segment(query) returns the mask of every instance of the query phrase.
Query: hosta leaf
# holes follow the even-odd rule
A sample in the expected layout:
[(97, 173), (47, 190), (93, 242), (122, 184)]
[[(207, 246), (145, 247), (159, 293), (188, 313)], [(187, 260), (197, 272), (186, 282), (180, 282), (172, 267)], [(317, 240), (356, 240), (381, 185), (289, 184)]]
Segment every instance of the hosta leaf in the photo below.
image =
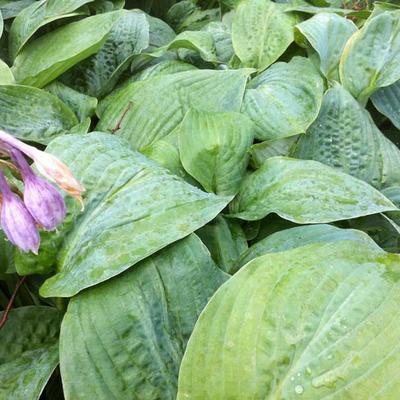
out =
[(400, 128), (400, 81), (396, 81), (394, 84), (378, 89), (371, 97), (372, 102), (379, 112), (388, 117), (395, 127)]
[(143, 70), (139, 72), (130, 78), (132, 80), (128, 83), (135, 81), (139, 81), (144, 80), (155, 77), (155, 76), (164, 75), (187, 71), (196, 70), (197, 68), (191, 64), (182, 61), (176, 60), (163, 60), (158, 63)]
[(115, 132), (119, 136), (126, 138), (133, 148), (140, 149), (171, 133), (181, 122), (184, 116), (191, 106), (202, 111), (217, 112), (240, 111), (241, 104), (245, 86), (249, 72), (248, 70), (229, 70), (225, 71), (203, 70), (195, 70), (160, 76), (140, 82), (134, 82), (118, 92), (114, 95), (112, 94), (101, 102), (98, 109), (100, 119), (97, 129), (102, 131)]
[(208, 191), (223, 195), (235, 195), (238, 191), (246, 170), (248, 159), (248, 150), (253, 141), (254, 133), (254, 126), (247, 117), (239, 113), (208, 113), (191, 109), (186, 115), (179, 129), (179, 151), (183, 167), (193, 177)]
[(271, 254), (255, 259), (220, 288), (205, 308), (196, 325), (181, 366), (178, 399), (246, 400), (255, 399), (303, 399), (310, 400), (327, 398), (335, 400), (348, 398), (359, 399), (375, 398), (395, 399), (400, 389), (397, 373), (400, 363), (399, 341), (400, 335), (398, 314), (400, 298), (399, 255), (389, 254), (352, 241), (315, 244), (284, 252)]
[(289, 13), (285, 13), (284, 7), (269, 0), (244, 0), (239, 3), (233, 18), (232, 31), (232, 39), (234, 51), (245, 67), (253, 67), (261, 71), (266, 68), (279, 58), (294, 39), (293, 28), (297, 20)]
[(256, 171), (246, 178), (242, 185), (239, 193), (232, 204), (233, 216), (246, 220), (255, 220), (260, 219), (273, 212), (290, 221), (303, 224), (308, 223), (324, 223), (367, 215), (387, 211), (396, 210), (395, 205), (374, 188), (366, 183), (316, 161), (300, 160), (282, 157), (274, 157), (269, 159)]
[(63, 75), (62, 80), (77, 90), (94, 97), (101, 97), (108, 93), (112, 89), (123, 72), (128, 68), (133, 57), (149, 46), (149, 24), (144, 13), (135, 11), (131, 11), (123, 14), (113, 26), (103, 46), (97, 53), (81, 63), (80, 63)]
[(0, 59), (0, 85), (6, 85), (13, 84), (14, 82), (14, 77), (9, 67), (4, 61)]
[(176, 36), (171, 43), (166, 46), (164, 50), (169, 50), (183, 48), (189, 49), (198, 52), (202, 59), (209, 62), (218, 62), (217, 58), (215, 45), (213, 37), (210, 32), (200, 31), (185, 31)]
[(107, 400), (111, 397), (120, 400), (143, 399), (150, 400), (167, 399), (176, 400), (177, 379), (180, 362), (188, 340), (198, 316), (212, 294), (228, 277), (214, 265), (206, 248), (195, 235), (191, 235), (142, 262), (134, 269), (101, 285), (86, 291), (74, 298), (69, 306), (62, 325), (60, 349), (61, 370), (66, 399), (84, 400), (95, 397), (100, 400)]
[(280, 252), (315, 243), (340, 241), (347, 240), (352, 240), (356, 242), (360, 242), (362, 245), (371, 247), (373, 249), (379, 249), (379, 247), (366, 233), (353, 229), (342, 229), (331, 225), (323, 224), (301, 226), (283, 230), (272, 234), (254, 244), (246, 251), (242, 255), (238, 263), (241, 267), (255, 258), (268, 253), (273, 253)]
[(228, 26), (222, 22), (218, 21), (213, 21), (215, 22), (211, 22), (204, 27), (203, 26), (203, 30), (210, 33), (214, 40), (216, 51), (217, 57), (219, 61), (223, 63), (227, 63), (230, 61), (234, 54), (232, 43), (232, 35), (230, 30)]
[(268, 140), (291, 136), (304, 132), (317, 116), (321, 104), (323, 92), (323, 82), (318, 72), (309, 60), (296, 56), (290, 63), (277, 63), (251, 81), (244, 97), (243, 110), (255, 124), (257, 139)]
[(62, 100), (66, 104), (73, 110), (81, 122), (85, 121), (88, 117), (92, 117), (95, 113), (96, 108), (98, 103), (96, 98), (88, 96), (73, 89), (57, 81), (55, 81), (48, 85), (45, 89)]
[(258, 168), (264, 163), (266, 159), (276, 156), (288, 156), (291, 154), (291, 150), (294, 145), (299, 138), (299, 136), (292, 136), (290, 137), (266, 141), (252, 145), (250, 149), (250, 163), (254, 168)]
[(131, 150), (126, 142), (112, 135), (99, 133), (92, 133), (86, 136), (67, 135), (52, 142), (48, 148), (49, 152), (53, 153), (71, 167), (75, 175), (87, 189), (84, 212), (75, 216), (75, 223), (64, 231), (65, 238), (57, 257), (58, 273), (46, 281), (39, 292), (46, 297), (56, 296), (67, 297), (74, 295), (83, 289), (104, 281), (122, 272), (131, 266), (171, 243), (184, 237), (213, 219), (228, 203), (230, 197), (219, 197), (205, 193), (179, 179), (138, 153)]
[(40, 306), (28, 306), (12, 310), (5, 325), (0, 331), (0, 398), (10, 400), (38, 400), (43, 389), (58, 363), (58, 338), (60, 319), (60, 315), (55, 308)]
[(344, 89), (339, 84), (328, 90), (325, 94), (319, 116), (309, 129), (306, 135), (301, 136), (293, 153), (296, 158), (312, 159), (342, 170), (377, 187), (392, 185), (400, 182), (400, 176), (398, 171), (400, 166), (400, 153), (396, 146), (383, 136), (366, 110)]
[(305, 21), (297, 25), (296, 28), (301, 35), (305, 38), (306, 43), (302, 43), (304, 39), (299, 37), (297, 41), (304, 45), (307, 43), (318, 53), (320, 61), (320, 70), (327, 79), (339, 81), (339, 73), (338, 69), (341, 55), (344, 47), (347, 41), (353, 33), (357, 31), (357, 28), (353, 22), (336, 14), (330, 13), (320, 13)]
[(74, 16), (79, 13), (73, 12), (83, 5), (93, 0), (65, 0), (61, 1), (55, 0), (41, 0), (35, 2), (20, 12), (12, 23), (9, 35), (9, 50), (11, 58), (14, 59), (15, 57), (21, 49), (39, 28), (49, 23), (58, 19)]
[(340, 74), (341, 82), (348, 91), (362, 103), (365, 104), (371, 94), (381, 87), (388, 86), (400, 79), (400, 10), (396, 11), (384, 12), (368, 20), (361, 30), (352, 35), (345, 47), (340, 62)]
[(43, 90), (27, 86), (13, 85), (0, 85), (0, 128), (14, 135), (19, 138), (44, 144), (48, 143), (55, 137), (66, 134), (72, 127), (78, 123), (78, 119), (73, 112), (68, 106), (55, 96)]
[(37, 0), (0, 0), (0, 12), (2, 13), (3, 17), (4, 20), (13, 18), (17, 16), (23, 9), (29, 6)]
[(248, 247), (246, 237), (244, 231), (238, 223), (225, 218), (219, 215), (218, 217), (206, 225), (196, 232), (207, 247), (217, 265), (223, 270), (230, 274), (234, 273), (238, 268), (238, 261), (240, 256)]
[(74, 65), (98, 51), (102, 46), (107, 36), (113, 25), (121, 14), (118, 10), (110, 13), (95, 15), (67, 25), (50, 32), (29, 43), (24, 47), (16, 58), (12, 69), (17, 82), (23, 84), (39, 87), (43, 87)]

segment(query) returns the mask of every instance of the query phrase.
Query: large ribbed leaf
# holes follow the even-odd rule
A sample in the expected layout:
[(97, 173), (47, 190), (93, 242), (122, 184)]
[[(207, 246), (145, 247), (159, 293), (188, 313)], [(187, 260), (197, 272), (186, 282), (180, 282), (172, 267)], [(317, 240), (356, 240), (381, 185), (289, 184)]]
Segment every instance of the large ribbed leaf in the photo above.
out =
[(354, 229), (341, 229), (331, 225), (323, 224), (301, 226), (283, 230), (276, 232), (257, 242), (253, 245), (240, 257), (239, 266), (242, 266), (255, 258), (268, 253), (272, 253), (284, 251), (307, 245), (314, 243), (339, 241), (348, 240), (359, 242), (374, 249), (379, 249), (378, 245), (365, 233)]
[(123, 14), (114, 25), (101, 49), (94, 55), (70, 70), (62, 77), (63, 81), (80, 91), (95, 97), (100, 97), (106, 94), (112, 89), (123, 72), (128, 68), (133, 57), (148, 47), (150, 42), (149, 31), (149, 25), (145, 13), (134, 11), (130, 11)]
[(16, 58), (12, 69), (15, 77), (18, 83), (25, 84), (38, 87), (42, 87), (56, 78), (74, 65), (98, 51), (102, 46), (115, 21), (120, 17), (121, 13), (118, 11), (114, 12), (96, 15), (67, 25), (50, 32), (29, 43), (24, 47)]
[(191, 109), (186, 115), (179, 129), (179, 151), (182, 164), (186, 171), (200, 183), (205, 190), (223, 195), (235, 195), (238, 191), (246, 170), (248, 159), (248, 150), (253, 142), (254, 132), (254, 126), (247, 117), (239, 113), (213, 113), (201, 112)]
[(319, 13), (313, 17), (297, 25), (296, 28), (300, 35), (296, 37), (296, 41), (303, 45), (309, 44), (318, 54), (320, 61), (320, 70), (327, 79), (339, 81), (339, 71), (338, 69), (341, 55), (344, 47), (347, 41), (353, 33), (357, 31), (357, 28), (353, 22), (334, 13)]
[(83, 5), (93, 0), (65, 0), (61, 1), (57, 0), (41, 0), (35, 2), (20, 12), (12, 23), (9, 35), (9, 48), (10, 56), (14, 59), (15, 57), (24, 45), (40, 27), (58, 19), (78, 15), (74, 11)]
[(368, 112), (340, 85), (336, 86), (325, 93), (319, 116), (309, 129), (306, 135), (301, 136), (293, 153), (296, 158), (312, 159), (339, 169), (371, 184), (376, 187), (389, 186), (400, 183), (400, 152), (394, 144), (384, 137), (374, 123)]
[(40, 306), (28, 306), (12, 310), (5, 325), (0, 331), (0, 398), (6, 400), (38, 400), (43, 389), (58, 363), (58, 339), (60, 319), (60, 315), (55, 308)]
[(391, 122), (400, 130), (400, 81), (397, 81), (393, 84), (379, 89), (370, 97), (374, 105), (378, 110), (380, 112), (390, 119)]
[(255, 68), (262, 71), (278, 59), (294, 39), (293, 30), (296, 20), (290, 13), (285, 13), (283, 5), (275, 3), (269, 0), (244, 0), (239, 3), (234, 15), (232, 27), (232, 41), (234, 50), (236, 54), (241, 61), (243, 66)]
[(188, 345), (180, 370), (178, 399), (214, 400), (293, 399), (396, 399), (400, 390), (398, 371), (400, 367), (400, 321), (398, 317), (400, 300), (400, 256), (386, 253), (352, 241), (315, 244), (284, 252), (265, 255), (251, 262), (219, 289), (200, 316)]
[(70, 304), (62, 325), (60, 349), (61, 370), (66, 400), (86, 400), (94, 397), (100, 400), (108, 400), (112, 398), (120, 400), (176, 400), (177, 380), (180, 363), (186, 345), (198, 316), (215, 290), (226, 280), (227, 276), (215, 266), (206, 248), (195, 235), (191, 235), (142, 262), (132, 270), (101, 285), (90, 289), (75, 297)]
[(323, 92), (323, 83), (321, 77), (309, 59), (295, 57), (290, 63), (277, 63), (251, 81), (245, 93), (243, 105), (243, 110), (255, 124), (257, 139), (268, 140), (291, 136), (304, 132), (317, 116), (321, 104)]
[(212, 70), (196, 70), (155, 77), (141, 82), (133, 82), (123, 89), (103, 100), (99, 107), (100, 121), (96, 129), (103, 131), (113, 132), (129, 141), (133, 148), (140, 149), (171, 133), (181, 122), (188, 109), (192, 107), (202, 111), (217, 112), (236, 111), (240, 110), (244, 90), (249, 71), (241, 70), (216, 71)]
[(267, 160), (260, 168), (245, 179), (237, 196), (232, 204), (233, 216), (246, 220), (258, 220), (271, 213), (276, 213), (283, 218), (298, 223), (323, 223), (352, 218), (387, 211), (396, 210), (394, 204), (374, 188), (366, 183), (316, 161), (300, 160), (282, 157), (274, 157)]
[(340, 62), (340, 78), (345, 88), (355, 97), (361, 102), (365, 104), (371, 94), (381, 87), (387, 86), (395, 82), (400, 79), (400, 10), (396, 11), (386, 11), (368, 20), (361, 30), (352, 35), (345, 47)]
[(86, 136), (68, 135), (55, 140), (49, 145), (48, 150), (70, 166), (76, 176), (86, 188), (85, 211), (76, 215), (74, 221), (61, 228), (65, 237), (59, 252), (53, 252), (53, 257), (57, 257), (58, 272), (41, 286), (41, 295), (48, 297), (54, 296), (69, 297), (88, 287), (104, 281), (120, 273), (169, 244), (186, 236), (212, 219), (225, 207), (230, 198), (207, 194), (183, 181), (136, 152), (130, 150), (127, 142), (109, 134), (93, 133)]
[(55, 96), (43, 90), (27, 86), (13, 85), (0, 85), (0, 128), (14, 135), (19, 138), (46, 144), (50, 142), (55, 137), (66, 134), (74, 125), (78, 124), (78, 120), (74, 113), (68, 106)]

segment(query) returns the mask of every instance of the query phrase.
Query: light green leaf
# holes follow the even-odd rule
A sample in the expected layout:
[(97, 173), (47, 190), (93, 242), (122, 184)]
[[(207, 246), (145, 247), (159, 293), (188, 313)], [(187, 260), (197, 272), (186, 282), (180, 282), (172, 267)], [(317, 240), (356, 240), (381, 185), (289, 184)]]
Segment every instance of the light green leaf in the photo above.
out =
[(27, 86), (13, 85), (0, 85), (0, 128), (10, 133), (19, 138), (44, 144), (48, 143), (53, 139), (58, 136), (66, 134), (72, 127), (78, 123), (78, 119), (73, 112), (68, 106), (55, 96), (43, 90)]
[(0, 85), (7, 85), (12, 84), (15, 82), (14, 77), (9, 67), (4, 61), (0, 59)]
[(254, 168), (258, 168), (264, 163), (266, 159), (276, 156), (289, 156), (292, 148), (296, 142), (300, 137), (296, 135), (297, 136), (293, 136), (285, 138), (266, 141), (252, 145), (250, 149), (250, 163)]
[(290, 221), (302, 224), (313, 223), (324, 223), (341, 220), (388, 211), (396, 210), (394, 204), (374, 188), (366, 183), (316, 161), (300, 160), (282, 157), (274, 157), (267, 160), (261, 167), (246, 178), (242, 185), (239, 193), (232, 204), (232, 216), (246, 220), (258, 220), (273, 212)]
[(378, 89), (371, 97), (372, 102), (379, 112), (388, 117), (395, 127), (400, 128), (400, 81), (396, 81), (394, 84)]
[(389, 254), (352, 241), (315, 244), (284, 252), (265, 255), (251, 262), (219, 289), (208, 304), (198, 320), (184, 356), (180, 370), (178, 400), (189, 399), (210, 400), (293, 399), (395, 399), (400, 391), (398, 372), (400, 365), (400, 325), (398, 317), (400, 297), (400, 259), (398, 255)]
[(183, 48), (192, 50), (198, 52), (202, 59), (209, 62), (218, 62), (215, 45), (213, 37), (210, 32), (200, 31), (185, 31), (176, 36), (173, 41), (166, 46), (163, 50), (169, 50)]
[[(296, 28), (299, 33), (296, 41), (303, 45), (309, 44), (318, 53), (320, 61), (320, 70), (328, 80), (334, 80), (339, 81), (339, 70), (338, 70), (341, 54), (346, 43), (352, 34), (358, 30), (353, 22), (336, 14), (330, 13), (320, 13), (307, 20), (297, 25)], [(296, 31), (295, 36), (296, 39)]]
[[(176, 60), (162, 60), (156, 64), (149, 67), (141, 71), (129, 78), (126, 82), (130, 83), (134, 81), (140, 81), (152, 78), (161, 75), (165, 75), (187, 71), (196, 70), (197, 68), (191, 64), (182, 61)], [(122, 84), (125, 85), (125, 82)]]
[(203, 30), (210, 33), (214, 40), (216, 51), (217, 57), (220, 62), (224, 63), (228, 63), (234, 55), (234, 52), (232, 42), (232, 36), (231, 32), (229, 28), (225, 23), (219, 21), (215, 21), (211, 22), (204, 27), (203, 26)]
[(75, 16), (80, 13), (74, 11), (93, 0), (65, 0), (61, 1), (57, 0), (41, 0), (35, 2), (21, 11), (14, 20), (11, 26), (9, 34), (9, 50), (11, 58), (14, 59), (22, 48), (39, 28), (58, 19)]
[(102, 97), (111, 91), (124, 71), (129, 68), (133, 57), (141, 52), (149, 46), (149, 24), (145, 14), (139, 11), (130, 11), (121, 15), (110, 31), (104, 44), (98, 52), (65, 73), (62, 78), (63, 82), (69, 85), (75, 89), (88, 95), (96, 97)]
[(240, 256), (248, 247), (245, 233), (241, 227), (237, 222), (227, 219), (226, 219), (220, 215), (219, 216), (196, 232), (207, 247), (217, 265), (224, 271), (232, 275), (238, 268), (238, 261)]
[(122, 15), (119, 11), (109, 13), (96, 15), (69, 24), (52, 31), (25, 45), (17, 57), (12, 68), (15, 78), (18, 83), (39, 87), (43, 87), (74, 65), (98, 51), (102, 46), (115, 21)]
[(52, 142), (47, 149), (72, 168), (74, 175), (80, 180), (87, 190), (84, 213), (76, 213), (74, 224), (60, 228), (65, 237), (57, 256), (58, 272), (44, 283), (40, 291), (41, 295), (47, 297), (69, 297), (88, 287), (104, 281), (120, 273), (169, 244), (186, 236), (211, 220), (225, 207), (231, 198), (207, 194), (188, 184), (138, 153), (131, 150), (126, 142), (113, 135), (98, 133), (83, 136), (67, 135)]
[(183, 118), (190, 107), (203, 111), (216, 112), (240, 111), (245, 86), (249, 72), (248, 70), (229, 70), (225, 71), (205, 70), (195, 70), (159, 76), (140, 82), (133, 82), (115, 94), (107, 97), (99, 104), (98, 111), (100, 120), (96, 128), (101, 131), (116, 132), (120, 136), (128, 140), (133, 148), (140, 149), (168, 135), (182, 122)]
[(60, 355), (61, 371), (66, 399), (85, 400), (95, 397), (100, 400), (107, 400), (114, 398), (120, 400), (142, 399), (151, 400), (175, 400), (179, 367), (184, 350), (198, 316), (215, 290), (226, 280), (227, 276), (215, 266), (206, 248), (195, 235), (191, 235), (138, 264), (135, 268), (122, 275), (96, 287), (92, 288), (73, 298), (63, 321), (60, 342)]
[(25, 8), (29, 6), (37, 0), (0, 0), (0, 12), (2, 13), (4, 21), (5, 20), (10, 19), (15, 17)]
[(340, 62), (340, 76), (343, 86), (356, 98), (364, 105), (372, 93), (374, 93), (378, 88), (388, 86), (400, 79), (400, 10), (396, 11), (384, 12), (368, 20), (361, 30), (352, 35), (345, 47)]
[(295, 158), (312, 159), (334, 167), (365, 181), (378, 188), (400, 183), (400, 152), (395, 145), (385, 138), (376, 126), (369, 114), (341, 85), (336, 85), (325, 93), (319, 116), (309, 129), (306, 135), (301, 136), (293, 153)]
[(268, 140), (291, 136), (304, 132), (317, 116), (321, 104), (323, 92), (323, 81), (317, 70), (309, 60), (301, 57), (295, 57), (288, 63), (279, 62), (251, 81), (245, 93), (243, 105), (243, 110), (256, 125), (256, 138), (263, 140)]
[(12, 310), (5, 325), (0, 331), (0, 398), (6, 400), (38, 400), (43, 389), (58, 363), (58, 340), (60, 316), (55, 308), (40, 306), (28, 306)]
[(186, 115), (179, 129), (179, 152), (183, 167), (193, 177), (209, 192), (224, 195), (234, 195), (238, 192), (248, 164), (248, 151), (254, 137), (254, 126), (247, 117), (239, 113), (216, 113), (202, 112), (191, 108)]
[[(373, 249), (380, 249), (378, 245), (365, 233), (354, 229), (341, 229), (331, 225), (323, 224), (316, 224), (314, 225), (309, 225), (296, 227), (276, 232), (257, 242), (242, 254), (238, 263), (240, 267), (246, 264), (255, 258), (268, 253), (273, 253), (280, 252), (315, 243), (340, 241), (347, 240), (358, 242)], [(358, 244), (354, 243), (355, 247)]]
[(264, 70), (279, 58), (294, 39), (293, 28), (296, 22), (296, 18), (289, 13), (286, 13), (284, 7), (269, 0), (242, 0), (239, 4), (233, 17), (232, 32), (232, 40), (234, 51), (245, 67), (253, 67), (260, 71)]
[(79, 119), (80, 123), (91, 117), (95, 114), (96, 107), (98, 102), (96, 98), (88, 96), (73, 89), (65, 85), (58, 81), (55, 81), (48, 85), (45, 89), (62, 100), (66, 104), (73, 110)]

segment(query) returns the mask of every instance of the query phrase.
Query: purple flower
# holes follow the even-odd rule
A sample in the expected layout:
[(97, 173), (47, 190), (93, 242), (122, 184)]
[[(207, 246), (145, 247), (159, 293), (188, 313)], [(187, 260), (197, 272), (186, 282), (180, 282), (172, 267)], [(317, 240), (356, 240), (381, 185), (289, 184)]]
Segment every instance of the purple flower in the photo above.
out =
[(40, 241), (40, 237), (34, 220), (19, 197), (12, 192), (2, 172), (0, 170), (0, 190), (2, 194), (1, 219), (1, 225), (8, 239), (15, 245), (25, 252), (31, 251), (35, 254), (38, 254), (38, 252)]
[(82, 211), (83, 207), (82, 193), (86, 190), (83, 186), (73, 175), (67, 166), (57, 158), (51, 154), (39, 150), (32, 146), (26, 144), (9, 134), (1, 130), (0, 131), (0, 148), (4, 148), (7, 152), (11, 149), (16, 149), (25, 154), (34, 161), (39, 172), (48, 179), (56, 183), (59, 187), (78, 200), (82, 205)]
[(33, 171), (21, 153), (15, 149), (11, 149), (10, 154), (20, 169), (24, 183), (24, 202), (26, 207), (36, 222), (46, 230), (54, 230), (64, 219), (66, 215), (66, 208), (63, 197), (61, 195), (51, 184), (37, 176)]

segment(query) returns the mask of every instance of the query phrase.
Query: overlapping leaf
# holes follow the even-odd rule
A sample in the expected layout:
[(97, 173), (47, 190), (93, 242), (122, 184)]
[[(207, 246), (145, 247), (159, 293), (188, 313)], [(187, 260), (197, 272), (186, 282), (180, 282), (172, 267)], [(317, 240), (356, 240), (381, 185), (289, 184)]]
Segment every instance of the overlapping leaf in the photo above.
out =
[(184, 116), (190, 107), (203, 111), (216, 112), (239, 111), (241, 107), (242, 99), (249, 71), (245, 70), (233, 71), (195, 70), (156, 77), (140, 82), (133, 82), (115, 94), (112, 94), (101, 102), (98, 109), (100, 119), (97, 129), (102, 131), (113, 132), (129, 141), (133, 148), (140, 149), (168, 135), (182, 122)]
[(121, 14), (119, 11), (109, 13), (101, 14), (86, 18), (77, 22), (74, 22), (50, 32), (27, 44), (20, 52), (16, 58), (12, 70), (17, 82), (23, 84), (39, 87), (42, 87), (49, 83), (74, 65), (95, 53), (101, 48), (105, 40), (113, 25)]
[(55, 308), (40, 306), (28, 306), (15, 309), (10, 313), (7, 323), (0, 331), (0, 399), (11, 399), (38, 400), (49, 378), (58, 364), (58, 339), (60, 319), (60, 314)]
[(400, 301), (399, 256), (386, 253), (352, 241), (315, 244), (285, 252), (269, 254), (255, 259), (218, 290), (205, 309), (196, 325), (183, 360), (180, 373), (178, 399), (242, 400), (253, 399), (308, 399), (376, 398), (395, 399), (400, 389), (397, 372), (400, 365), (398, 305)]
[(376, 187), (389, 186), (400, 183), (399, 169), (400, 165), (400, 152), (396, 146), (383, 136), (366, 110), (341, 86), (337, 85), (326, 92), (319, 115), (306, 134), (301, 136), (294, 152), (295, 157), (315, 160), (339, 169), (371, 184)]
[(397, 11), (390, 11), (383, 12), (368, 20), (361, 30), (352, 35), (345, 47), (340, 62), (340, 75), (341, 81), (346, 89), (364, 105), (370, 97), (378, 88), (388, 86), (400, 79), (400, 10)]
[(64, 240), (60, 249), (53, 256), (57, 257), (58, 272), (46, 281), (41, 288), (41, 295), (48, 297), (54, 296), (69, 297), (88, 287), (104, 281), (124, 271), (136, 263), (171, 243), (186, 236), (211, 220), (226, 206), (230, 198), (207, 194), (174, 176), (141, 155), (131, 150), (126, 142), (110, 134), (92, 133), (86, 136), (67, 135), (52, 142), (49, 147), (49, 151), (71, 166), (75, 175), (87, 189), (84, 212), (75, 215), (75, 220), (63, 229)]
[(297, 25), (296, 28), (300, 34), (297, 40), (300, 44), (305, 45), (309, 44), (318, 54), (320, 61), (320, 70), (327, 79), (339, 81), (339, 63), (343, 49), (350, 36), (357, 31), (356, 25), (350, 20), (333, 13), (319, 13), (313, 17)]
[(317, 116), (321, 104), (323, 92), (323, 82), (318, 72), (309, 60), (296, 56), (290, 63), (277, 63), (251, 81), (246, 91), (243, 106), (243, 110), (255, 124), (257, 139), (268, 140), (291, 136), (304, 132)]
[(150, 38), (149, 33), (150, 29), (148, 21), (145, 14), (141, 12), (132, 11), (122, 14), (110, 31), (104, 44), (98, 52), (66, 73), (62, 78), (64, 82), (71, 84), (72, 87), (86, 94), (96, 97), (101, 97), (108, 93), (114, 86), (123, 72), (128, 68), (133, 57), (149, 46), (150, 42)]
[(61, 1), (53, 0), (41, 0), (35, 2), (21, 11), (14, 20), (11, 26), (9, 37), (9, 48), (10, 56), (14, 59), (15, 57), (21, 49), (39, 28), (51, 22), (61, 18), (71, 17), (80, 14), (75, 11), (80, 7), (93, 0), (65, 0)]
[(77, 117), (68, 106), (55, 96), (43, 90), (32, 87), (19, 85), (0, 85), (0, 128), (14, 135), (19, 138), (46, 144), (56, 137), (65, 134), (78, 123)]
[(268, 67), (279, 58), (294, 39), (293, 28), (296, 22), (296, 18), (289, 13), (286, 13), (283, 5), (275, 3), (269, 0), (243, 0), (239, 4), (235, 11), (232, 27), (232, 41), (234, 50), (244, 67), (253, 67), (261, 71)]
[(179, 152), (183, 167), (193, 177), (208, 191), (223, 195), (235, 195), (238, 191), (246, 170), (248, 159), (248, 150), (253, 141), (254, 133), (253, 125), (249, 119), (238, 113), (207, 113), (191, 109), (186, 115), (179, 129)]
[(85, 400), (94, 396), (100, 400), (107, 400), (111, 397), (121, 400), (127, 399), (176, 399), (177, 380), (180, 363), (186, 345), (198, 316), (215, 290), (225, 281), (227, 276), (215, 266), (206, 248), (195, 235), (191, 235), (142, 262), (134, 269), (95, 288), (90, 289), (72, 299), (62, 326), (60, 349), (61, 370), (66, 399)]
[(316, 161), (303, 160), (281, 157), (271, 157), (260, 168), (245, 179), (237, 196), (232, 203), (233, 216), (246, 220), (258, 220), (271, 213), (276, 213), (284, 218), (297, 223), (323, 223), (352, 218), (387, 211), (396, 210), (394, 204), (374, 188), (366, 183)]

